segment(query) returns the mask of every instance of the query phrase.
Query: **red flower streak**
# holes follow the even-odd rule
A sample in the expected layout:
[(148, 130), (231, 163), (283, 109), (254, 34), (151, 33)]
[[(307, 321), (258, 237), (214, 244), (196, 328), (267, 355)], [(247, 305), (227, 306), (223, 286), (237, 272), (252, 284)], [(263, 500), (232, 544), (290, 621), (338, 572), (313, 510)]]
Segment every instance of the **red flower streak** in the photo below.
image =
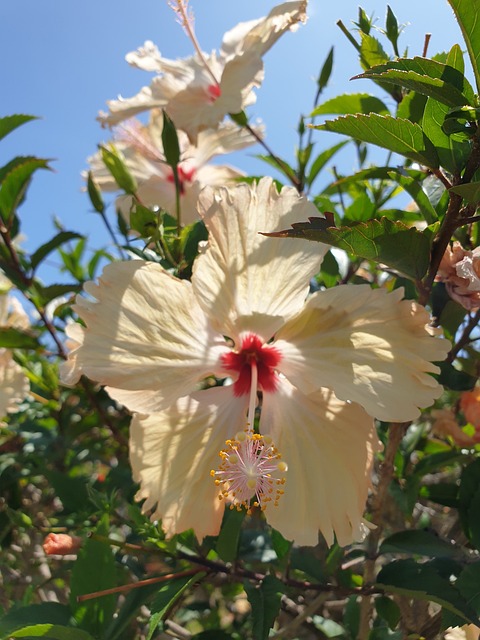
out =
[(236, 352), (233, 351), (222, 356), (222, 367), (231, 375), (238, 374), (234, 384), (234, 395), (238, 397), (250, 393), (252, 380), (252, 363), (255, 363), (258, 371), (258, 382), (259, 386), (263, 391), (272, 392), (276, 390), (277, 386), (277, 376), (276, 369), (281, 360), (281, 353), (273, 346), (265, 345), (257, 335), (253, 334), (248, 334), (243, 338), (240, 350)]

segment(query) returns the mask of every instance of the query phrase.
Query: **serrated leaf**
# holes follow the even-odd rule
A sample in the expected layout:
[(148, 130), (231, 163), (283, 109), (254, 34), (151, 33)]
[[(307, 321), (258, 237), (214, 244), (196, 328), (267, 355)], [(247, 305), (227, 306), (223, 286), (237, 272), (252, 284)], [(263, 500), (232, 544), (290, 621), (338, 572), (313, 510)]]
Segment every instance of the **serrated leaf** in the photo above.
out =
[(206, 575), (203, 571), (193, 576), (183, 576), (176, 578), (174, 577), (167, 583), (160, 588), (150, 607), (151, 613), (149, 628), (147, 635), (146, 640), (151, 640), (158, 626), (170, 609), (188, 588), (197, 582)]
[(49, 169), (48, 164), (48, 160), (37, 158), (24, 158), (24, 162), (18, 164), (7, 174), (4, 177), (0, 187), (0, 216), (7, 225), (12, 216), (22, 201), (24, 197), (32, 176), (35, 171), (39, 169)]
[(51, 624), (40, 624), (38, 625), (28, 626), (17, 630), (8, 636), (8, 640), (11, 638), (24, 638), (28, 639), (35, 638), (43, 638), (46, 640), (95, 640), (88, 632), (76, 628)]
[(76, 232), (62, 231), (55, 236), (49, 241), (38, 248), (31, 256), (30, 260), (32, 269), (35, 270), (46, 256), (66, 242), (75, 239), (82, 238), (82, 236)]
[(327, 221), (321, 218), (311, 218), (309, 222), (297, 223), (292, 224), (292, 228), (274, 233), (265, 233), (269, 236), (303, 238), (313, 241), (320, 242), (343, 249), (349, 253), (362, 258), (382, 263), (401, 272), (410, 278), (419, 279), (424, 276), (428, 268), (430, 256), (431, 234), (423, 233), (412, 227), (408, 227), (402, 223), (392, 221), (386, 218), (357, 223), (339, 228), (328, 226)]
[(415, 599), (433, 601), (455, 614), (474, 624), (480, 624), (474, 610), (447, 578), (443, 577), (438, 569), (438, 565), (431, 562), (423, 563), (417, 563), (411, 559), (395, 561), (383, 567), (377, 578), (377, 586), (391, 593), (397, 593)]
[(468, 0), (448, 0), (453, 10), (463, 35), (466, 44), (476, 81), (477, 90), (480, 94), (480, 6), (475, 2), (471, 2)]
[(124, 190), (127, 194), (135, 195), (137, 188), (137, 183), (135, 178), (130, 172), (126, 164), (126, 161), (122, 153), (111, 143), (108, 147), (100, 145), (99, 147), (103, 162), (119, 187)]
[(389, 110), (381, 100), (367, 93), (359, 93), (355, 94), (345, 94), (332, 98), (317, 106), (310, 115), (313, 117), (320, 115), (341, 115), (361, 113), (366, 114), (373, 112), (379, 114), (390, 114)]
[(361, 114), (344, 116), (332, 121), (328, 121), (321, 125), (311, 125), (316, 129), (339, 133), (367, 143), (371, 143), (404, 156), (414, 161), (432, 168), (438, 168), (439, 164), (438, 156), (435, 148), (431, 141), (426, 137), (419, 125), (406, 120), (371, 113), (367, 115)]
[(406, 88), (429, 96), (451, 107), (469, 105), (475, 101), (473, 89), (461, 72), (448, 64), (444, 64), (439, 61), (420, 57), (401, 58), (369, 68), (364, 73), (357, 75), (352, 79), (369, 79), (402, 86)]
[(23, 114), (18, 114), (14, 115), (5, 116), (0, 118), (0, 140), (7, 136), (11, 132), (20, 126), (39, 117), (30, 115)]
[(428, 556), (431, 557), (454, 557), (458, 555), (458, 550), (451, 544), (443, 540), (433, 533), (423, 530), (407, 530), (393, 534), (385, 539), (380, 546), (379, 553), (383, 554), (390, 553), (403, 553)]
[(0, 347), (12, 349), (31, 349), (35, 350), (42, 349), (41, 345), (38, 341), (37, 337), (27, 332), (14, 328), (4, 327), (0, 327)]
[(254, 586), (249, 582), (245, 582), (244, 586), (247, 596), (252, 608), (251, 618), (252, 620), (252, 635), (255, 640), (266, 640), (277, 616), (280, 609), (281, 598), (284, 592), (284, 586), (275, 576), (267, 575), (259, 586)]

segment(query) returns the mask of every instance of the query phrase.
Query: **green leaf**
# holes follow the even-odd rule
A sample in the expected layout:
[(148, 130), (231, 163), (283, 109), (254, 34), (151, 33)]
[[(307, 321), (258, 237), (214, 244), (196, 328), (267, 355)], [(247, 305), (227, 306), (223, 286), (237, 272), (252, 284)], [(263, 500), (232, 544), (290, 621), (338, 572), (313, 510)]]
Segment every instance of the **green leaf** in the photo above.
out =
[(387, 5), (386, 25), (385, 32), (388, 39), (392, 44), (396, 56), (398, 56), (398, 40), (400, 32), (397, 19), (395, 15), (391, 9), (389, 5)]
[(56, 298), (62, 296), (75, 293), (79, 293), (82, 289), (82, 283), (60, 284), (55, 284), (44, 287), (37, 282), (35, 284), (35, 299), (38, 304), (43, 307)]
[(87, 191), (91, 202), (93, 207), (98, 213), (103, 214), (105, 210), (105, 205), (102, 198), (100, 189), (98, 187), (94, 179), (92, 171), (89, 171), (87, 181)]
[(367, 114), (371, 112), (384, 115), (390, 113), (389, 110), (381, 100), (367, 93), (359, 93), (355, 94), (345, 94), (332, 98), (317, 106), (311, 114), (311, 117), (322, 115), (341, 115), (361, 113)]
[(465, 391), (470, 390), (475, 386), (476, 378), (465, 372), (457, 369), (451, 363), (445, 362), (436, 363), (440, 369), (440, 373), (437, 380), (444, 386), (455, 391)]
[(461, 72), (448, 64), (444, 64), (438, 61), (421, 57), (410, 58), (401, 58), (369, 68), (364, 73), (357, 75), (352, 79), (370, 79), (402, 86), (406, 88), (431, 97), (451, 107), (461, 106), (473, 104), (475, 100), (473, 89)]
[(155, 234), (159, 227), (159, 216), (158, 212), (155, 212), (141, 204), (135, 203), (132, 208), (130, 214), (130, 224), (131, 228), (139, 233), (141, 238), (149, 238)]
[(68, 231), (62, 231), (55, 236), (49, 241), (38, 248), (31, 256), (31, 266), (34, 271), (44, 259), (48, 255), (63, 244), (73, 239), (83, 238), (80, 234)]
[(449, 543), (443, 540), (433, 533), (423, 530), (406, 530), (394, 534), (386, 538), (382, 543), (379, 550), (380, 554), (393, 553), (403, 553), (433, 557), (454, 557), (458, 555), (458, 549)]
[(246, 510), (237, 511), (236, 509), (225, 509), (224, 515), (221, 528), (216, 545), (216, 550), (221, 559), (225, 562), (231, 562), (235, 561), (237, 557), (242, 525), (246, 515)]
[(396, 113), (396, 117), (409, 120), (415, 123), (421, 124), (425, 107), (427, 96), (413, 91), (410, 91), (404, 95), (399, 105)]
[(463, 198), (470, 204), (477, 204), (480, 200), (480, 182), (472, 182), (470, 183), (456, 186), (449, 189), (449, 191), (459, 195)]
[(458, 508), (458, 492), (459, 488), (456, 484), (448, 483), (437, 483), (430, 485), (424, 485), (420, 491), (420, 497), (442, 505), (451, 507)]
[(310, 218), (309, 222), (292, 223), (292, 228), (274, 233), (264, 233), (268, 236), (302, 238), (331, 245), (343, 249), (349, 253), (362, 258), (382, 263), (401, 272), (410, 278), (419, 279), (425, 275), (429, 264), (431, 240), (431, 234), (419, 231), (413, 227), (408, 227), (400, 222), (395, 222), (385, 218), (364, 222), (354, 223), (350, 226), (343, 226), (338, 228), (330, 226), (324, 218)]
[(17, 630), (9, 635), (7, 639), (14, 638), (25, 638), (29, 639), (34, 638), (43, 638), (46, 640), (95, 640), (89, 633), (77, 628), (50, 624), (40, 624), (38, 625), (28, 626), (21, 629)]
[(30, 349), (37, 350), (42, 349), (42, 345), (38, 342), (38, 338), (30, 333), (14, 328), (4, 327), (0, 327), (0, 347), (3, 347), (11, 349)]
[(459, 174), (465, 166), (471, 151), (471, 146), (469, 142), (456, 140), (453, 136), (447, 135), (444, 131), (443, 126), (449, 110), (447, 106), (430, 97), (429, 97), (426, 103), (423, 117), (422, 126), (425, 133), (435, 146), (438, 154), (440, 165), (449, 171), (454, 174)]
[(474, 610), (453, 585), (449, 579), (443, 576), (439, 569), (439, 562), (434, 561), (423, 563), (418, 563), (411, 559), (395, 561), (383, 567), (377, 578), (377, 586), (389, 592), (407, 596), (415, 599), (433, 601), (455, 614), (474, 624), (479, 623)]
[(438, 218), (435, 208), (432, 205), (420, 182), (414, 178), (397, 170), (389, 173), (389, 177), (400, 185), (414, 200), (428, 225), (434, 224)]
[(361, 64), (364, 69), (368, 69), (375, 66), (382, 64), (388, 61), (389, 57), (383, 48), (379, 40), (368, 33), (362, 33), (361, 36), (360, 59)]
[(344, 116), (332, 121), (328, 121), (321, 125), (313, 125), (313, 128), (342, 134), (367, 143), (372, 143), (404, 156), (414, 161), (432, 168), (438, 168), (439, 164), (438, 156), (435, 148), (431, 141), (426, 137), (419, 125), (406, 120), (371, 113), (367, 115), (361, 114)]
[(177, 132), (174, 123), (167, 114), (163, 110), (163, 118), (162, 141), (165, 158), (168, 165), (172, 167), (176, 172), (177, 166), (180, 161), (180, 149)]
[[(92, 537), (87, 539), (78, 554), (77, 559), (73, 567), (70, 586), (70, 605), (79, 626), (98, 637), (102, 637), (105, 629), (112, 619), (115, 609), (117, 597), (113, 594), (103, 596), (81, 602), (76, 601), (78, 596), (103, 590), (117, 586), (117, 578), (113, 553), (110, 545)], [(108, 515), (104, 513), (95, 532), (99, 536), (107, 537), (109, 533), (109, 524)]]
[(465, 567), (459, 576), (456, 582), (456, 586), (461, 594), (478, 615), (480, 615), (480, 562), (475, 562)]
[(341, 149), (350, 141), (346, 140), (339, 143), (327, 149), (318, 155), (315, 160), (311, 163), (310, 171), (306, 179), (307, 185), (311, 186), (321, 170), (322, 170), (328, 161)]
[(24, 158), (24, 162), (15, 166), (4, 178), (0, 187), (0, 216), (7, 225), (11, 218), (22, 201), (24, 197), (32, 176), (37, 169), (49, 169), (48, 164), (48, 160), (37, 158)]
[(459, 514), (462, 525), (466, 535), (473, 543), (480, 550), (480, 520), (479, 516), (480, 498), (480, 460), (478, 459), (463, 469), (460, 485), (459, 494)]
[(401, 618), (401, 612), (397, 604), (390, 598), (386, 596), (381, 596), (375, 599), (375, 607), (378, 615), (386, 621), (390, 629), (394, 630), (398, 624)]
[(57, 603), (52, 602), (48, 603), (36, 604), (12, 609), (4, 616), (0, 620), (0, 640), (7, 640), (15, 630), (23, 628), (28, 625), (34, 625), (50, 623), (56, 625), (68, 625), (71, 618), (71, 611), (67, 606)]
[(171, 608), (183, 594), (187, 589), (203, 578), (206, 574), (202, 571), (192, 576), (182, 576), (178, 578), (173, 578), (161, 587), (150, 607), (151, 615), (148, 632), (146, 640), (151, 640), (159, 624), (168, 613)]
[(135, 195), (137, 188), (137, 183), (135, 178), (130, 172), (126, 164), (125, 156), (116, 148), (114, 144), (111, 144), (107, 147), (100, 145), (99, 147), (103, 162), (119, 187), (124, 190), (127, 194)]
[(38, 119), (37, 116), (28, 115), (24, 114), (18, 114), (14, 115), (6, 116), (0, 118), (0, 140), (2, 139), (15, 129), (24, 124), (35, 119)]
[(471, 2), (468, 0), (448, 0), (453, 10), (463, 35), (466, 44), (476, 81), (477, 90), (480, 94), (480, 6), (475, 2)]
[(284, 592), (284, 586), (275, 576), (267, 575), (259, 586), (255, 586), (248, 582), (244, 582), (244, 586), (247, 596), (252, 608), (251, 618), (252, 620), (252, 633), (254, 640), (266, 640), (278, 614), (280, 609), (281, 598)]
[(317, 81), (318, 89), (319, 93), (321, 93), (328, 83), (330, 78), (333, 66), (334, 52), (334, 47), (332, 46), (326, 58), (321, 70)]

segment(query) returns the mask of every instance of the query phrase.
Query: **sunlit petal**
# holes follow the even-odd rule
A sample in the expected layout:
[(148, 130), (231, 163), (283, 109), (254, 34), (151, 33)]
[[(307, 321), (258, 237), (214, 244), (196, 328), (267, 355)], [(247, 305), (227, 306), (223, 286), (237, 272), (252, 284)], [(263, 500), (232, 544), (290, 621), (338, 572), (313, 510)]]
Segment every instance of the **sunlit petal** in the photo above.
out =
[(241, 331), (250, 331), (268, 340), (283, 323), (301, 309), (309, 289), (309, 280), (318, 270), (327, 246), (295, 239), (267, 238), (258, 232), (285, 229), (292, 223), (318, 214), (316, 207), (305, 198), (299, 196), (295, 189), (286, 187), (278, 193), (271, 178), (263, 178), (256, 186), (240, 185), (235, 188), (203, 189), (199, 199), (199, 210), (209, 231), (208, 249), (195, 262), (192, 283), (199, 302), (215, 328), (237, 341)]
[(225, 440), (246, 427), (246, 398), (234, 398), (231, 387), (217, 387), (181, 398), (165, 411), (147, 416), (136, 415), (132, 420), (130, 442), (130, 457), (134, 478), (141, 485), (136, 499), (145, 499), (143, 511), (153, 510), (152, 518), (161, 519), (168, 537), (192, 527), (200, 540), (205, 536), (218, 534), (225, 504), (218, 499), (219, 491), (209, 472), (219, 465), (219, 451), (225, 447)]
[(370, 482), (370, 474), (375, 452), (380, 449), (372, 418), (358, 405), (342, 402), (329, 390), (321, 390), (307, 397), (283, 379), (276, 394), (264, 394), (260, 429), (262, 433), (271, 435), (288, 466), (287, 479), (278, 507), (269, 506), (266, 511), (267, 521), (287, 538), (303, 545), (317, 545), (319, 529), (330, 546), (334, 542), (334, 534), (341, 546), (362, 538), (365, 531), (363, 516)]
[(383, 289), (372, 290), (368, 285), (336, 287), (313, 295), (299, 315), (284, 326), (278, 333), (275, 345), (282, 355), (281, 370), (293, 384), (308, 393), (323, 386), (333, 389), (339, 398), (359, 403), (373, 416), (386, 421), (407, 421), (419, 416), (419, 408), (428, 407), (442, 393), (442, 388), (430, 374), (440, 371), (432, 362), (444, 359), (450, 347), (449, 342), (433, 336), (427, 326), (430, 317), (424, 308), (409, 300), (400, 300), (404, 290), (397, 290), (389, 294)]
[(226, 349), (223, 337), (215, 334), (208, 326), (207, 319), (195, 300), (190, 283), (172, 277), (157, 264), (138, 261), (111, 264), (106, 267), (98, 285), (87, 283), (84, 290), (93, 298), (77, 297), (76, 310), (87, 326), (81, 344), (73, 353), (77, 369), (66, 373), (72, 379), (81, 372), (108, 387), (109, 394), (135, 411), (152, 412), (169, 405), (173, 400), (194, 390), (198, 382), (206, 376), (219, 370), (219, 359)]

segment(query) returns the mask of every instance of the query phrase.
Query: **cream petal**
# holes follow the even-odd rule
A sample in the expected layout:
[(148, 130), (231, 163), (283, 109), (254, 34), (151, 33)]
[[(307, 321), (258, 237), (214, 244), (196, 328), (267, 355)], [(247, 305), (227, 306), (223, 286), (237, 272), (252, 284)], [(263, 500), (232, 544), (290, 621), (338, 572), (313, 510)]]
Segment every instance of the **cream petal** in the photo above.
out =
[(196, 259), (192, 281), (197, 298), (216, 329), (237, 341), (242, 331), (251, 331), (268, 340), (282, 324), (302, 307), (309, 289), (309, 280), (318, 270), (327, 246), (295, 239), (267, 238), (258, 232), (285, 229), (294, 223), (319, 214), (316, 207), (292, 188), (284, 187), (279, 195), (271, 178), (264, 178), (255, 186), (243, 184), (230, 188), (205, 188), (199, 196), (199, 211), (209, 231), (209, 239), (206, 251)]
[(134, 479), (141, 484), (136, 499), (145, 499), (143, 511), (153, 510), (152, 519), (161, 519), (168, 537), (192, 527), (198, 538), (218, 534), (225, 505), (218, 499), (219, 491), (210, 474), (211, 470), (217, 468), (220, 461), (219, 452), (224, 448), (226, 439), (234, 436), (237, 431), (245, 429), (246, 419), (246, 398), (234, 398), (232, 387), (217, 387), (181, 398), (165, 411), (147, 416), (135, 415), (131, 424), (130, 447), (130, 458)]
[(286, 380), (282, 378), (275, 394), (264, 394), (260, 425), (261, 432), (272, 436), (274, 442), (288, 466), (286, 474), (285, 494), (280, 498), (278, 507), (268, 506), (265, 513), (268, 522), (286, 537), (301, 545), (317, 545), (319, 529), (329, 545), (333, 544), (335, 534), (339, 544), (343, 546), (365, 537), (365, 524), (363, 517), (368, 491), (371, 484), (370, 476), (375, 454), (380, 448), (372, 418), (357, 404), (343, 402), (337, 399), (332, 391), (323, 389), (307, 397)]
[[(197, 147), (190, 147), (187, 151), (185, 156), (194, 158), (196, 162), (199, 166), (203, 166), (216, 155), (222, 155), (239, 150), (256, 143), (255, 139), (247, 129), (240, 127), (233, 123), (225, 123), (214, 129), (207, 129), (199, 133), (197, 143)], [(261, 138), (264, 134), (264, 126), (256, 126), (255, 131)]]
[(164, 107), (168, 101), (163, 96), (153, 92), (151, 87), (143, 87), (138, 94), (129, 98), (124, 98), (120, 96), (115, 100), (107, 101), (109, 112), (99, 112), (97, 119), (103, 126), (113, 126), (126, 119), (136, 115), (146, 110), (159, 107)]
[(321, 387), (332, 388), (340, 399), (359, 403), (373, 416), (386, 421), (409, 421), (419, 416), (419, 408), (429, 407), (441, 394), (442, 388), (429, 373), (438, 373), (439, 369), (431, 362), (443, 360), (450, 349), (449, 341), (431, 336), (432, 330), (426, 327), (430, 317), (424, 308), (410, 300), (401, 300), (404, 291), (400, 289), (388, 294), (384, 289), (372, 289), (367, 285), (343, 285), (314, 294), (307, 302), (304, 309), (278, 332), (275, 346), (282, 353), (281, 372), (307, 394)]
[(306, 10), (307, 4), (306, 0), (298, 0), (296, 1), (283, 3), (274, 7), (266, 17), (256, 20), (239, 24), (224, 35), (221, 51), (221, 55), (226, 56), (238, 55), (243, 51), (247, 51), (254, 48), (256, 53), (261, 56), (269, 50), (282, 34), (299, 23), (306, 21)]
[(29, 393), (29, 382), (22, 369), (13, 359), (12, 353), (9, 349), (0, 348), (0, 417), (4, 416), (8, 413), (18, 411), (18, 403), (25, 399)]
[(163, 409), (176, 399), (194, 390), (198, 382), (206, 376), (221, 371), (218, 363), (222, 354), (229, 351), (222, 336), (216, 334), (209, 328), (207, 318), (198, 305), (189, 282), (177, 279), (165, 272), (157, 263), (136, 261), (114, 263), (106, 267), (98, 284), (86, 283), (84, 289), (91, 298), (78, 297), (75, 309), (87, 326), (79, 346), (73, 351), (74, 367), (66, 370), (67, 383), (79, 372), (102, 384), (108, 385), (109, 394), (123, 403), (128, 396), (128, 409), (149, 413)]

